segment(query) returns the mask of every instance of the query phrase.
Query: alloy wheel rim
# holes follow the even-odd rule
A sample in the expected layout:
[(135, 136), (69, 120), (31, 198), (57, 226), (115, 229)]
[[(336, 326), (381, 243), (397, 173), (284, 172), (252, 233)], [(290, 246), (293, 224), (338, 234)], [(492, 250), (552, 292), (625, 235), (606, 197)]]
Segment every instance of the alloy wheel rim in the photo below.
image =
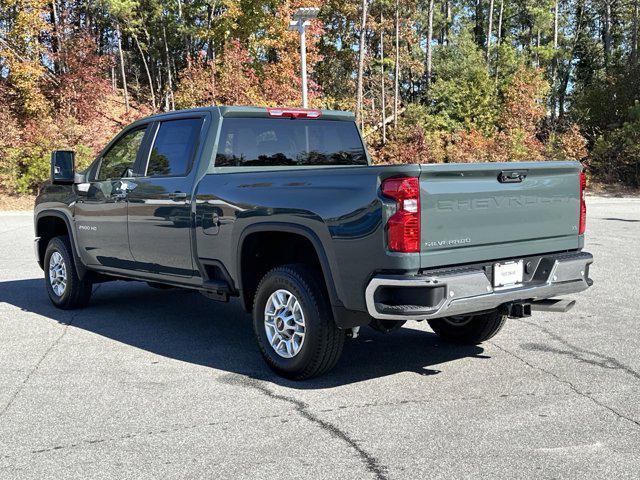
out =
[(53, 291), (58, 297), (61, 297), (65, 291), (67, 283), (67, 278), (66, 265), (62, 256), (57, 250), (51, 256), (49, 262), (49, 281)]
[(284, 358), (293, 358), (299, 353), (304, 343), (305, 335), (305, 322), (304, 313), (298, 299), (292, 293), (285, 289), (278, 289), (271, 294), (266, 303), (264, 314), (264, 326), (268, 342), (272, 349), (280, 356)]

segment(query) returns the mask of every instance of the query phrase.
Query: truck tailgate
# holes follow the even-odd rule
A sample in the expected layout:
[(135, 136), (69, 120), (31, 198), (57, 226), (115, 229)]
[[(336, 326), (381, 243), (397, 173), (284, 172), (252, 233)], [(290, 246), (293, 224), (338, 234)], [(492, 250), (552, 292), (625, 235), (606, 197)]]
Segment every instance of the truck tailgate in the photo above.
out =
[(582, 247), (583, 238), (578, 235), (579, 211), (579, 176), (582, 166), (577, 162), (525, 162), (521, 163), (502, 163), (422, 165), (420, 174), (421, 204), (421, 268), (476, 262), (575, 249)]

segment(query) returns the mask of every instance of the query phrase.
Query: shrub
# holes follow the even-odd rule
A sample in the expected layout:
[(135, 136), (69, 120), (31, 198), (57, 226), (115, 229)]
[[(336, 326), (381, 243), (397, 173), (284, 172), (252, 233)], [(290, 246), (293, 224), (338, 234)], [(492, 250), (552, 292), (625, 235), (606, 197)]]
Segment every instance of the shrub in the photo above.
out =
[(620, 184), (634, 188), (640, 188), (640, 104), (636, 104), (630, 111), (630, 121), (624, 123), (621, 128), (607, 132), (596, 139), (588, 164), (591, 173), (596, 180), (611, 184)]

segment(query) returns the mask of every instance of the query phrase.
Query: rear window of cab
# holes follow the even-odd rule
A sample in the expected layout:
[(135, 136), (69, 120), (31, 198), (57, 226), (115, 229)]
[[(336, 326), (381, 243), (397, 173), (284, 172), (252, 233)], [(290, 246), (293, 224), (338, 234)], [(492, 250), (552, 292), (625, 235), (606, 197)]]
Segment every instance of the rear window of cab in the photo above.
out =
[(312, 119), (238, 118), (228, 118), (223, 120), (215, 163), (216, 167), (260, 166), (296, 166), (345, 165), (367, 165), (367, 157), (355, 122)]

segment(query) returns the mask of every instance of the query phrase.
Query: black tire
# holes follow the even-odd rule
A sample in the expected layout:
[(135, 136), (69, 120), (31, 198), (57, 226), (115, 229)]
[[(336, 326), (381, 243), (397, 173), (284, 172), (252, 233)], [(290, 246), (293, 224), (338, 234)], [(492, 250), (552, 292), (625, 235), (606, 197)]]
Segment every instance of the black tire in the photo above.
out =
[(407, 321), (384, 320), (376, 319), (372, 319), (369, 325), (371, 328), (381, 333), (385, 334), (394, 332), (400, 329)]
[[(85, 307), (89, 302), (92, 292), (92, 283), (87, 281), (80, 280), (77, 273), (68, 236), (59, 236), (50, 240), (45, 251), (44, 262), (45, 283), (48, 295), (51, 301), (57, 308), (64, 309), (75, 309)], [(66, 275), (66, 284), (60, 294), (55, 291), (50, 278), (50, 261), (52, 256), (58, 252), (62, 258)]]
[[(328, 300), (319, 282), (319, 273), (305, 265), (292, 264), (275, 268), (267, 273), (259, 283), (254, 299), (253, 314), (254, 332), (262, 355), (269, 367), (281, 376), (295, 380), (302, 380), (321, 375), (335, 366), (341, 354), (345, 338), (345, 332), (337, 327), (333, 318)], [(265, 308), (269, 299), (273, 293), (281, 289), (287, 290), (296, 297), (304, 315), (304, 339), (297, 354), (289, 358), (285, 358), (276, 352), (269, 342), (265, 325)]]
[(496, 310), (486, 313), (428, 320), (429, 325), (437, 335), (446, 340), (455, 343), (474, 345), (481, 343), (495, 336), (502, 328), (506, 320), (507, 316)]

